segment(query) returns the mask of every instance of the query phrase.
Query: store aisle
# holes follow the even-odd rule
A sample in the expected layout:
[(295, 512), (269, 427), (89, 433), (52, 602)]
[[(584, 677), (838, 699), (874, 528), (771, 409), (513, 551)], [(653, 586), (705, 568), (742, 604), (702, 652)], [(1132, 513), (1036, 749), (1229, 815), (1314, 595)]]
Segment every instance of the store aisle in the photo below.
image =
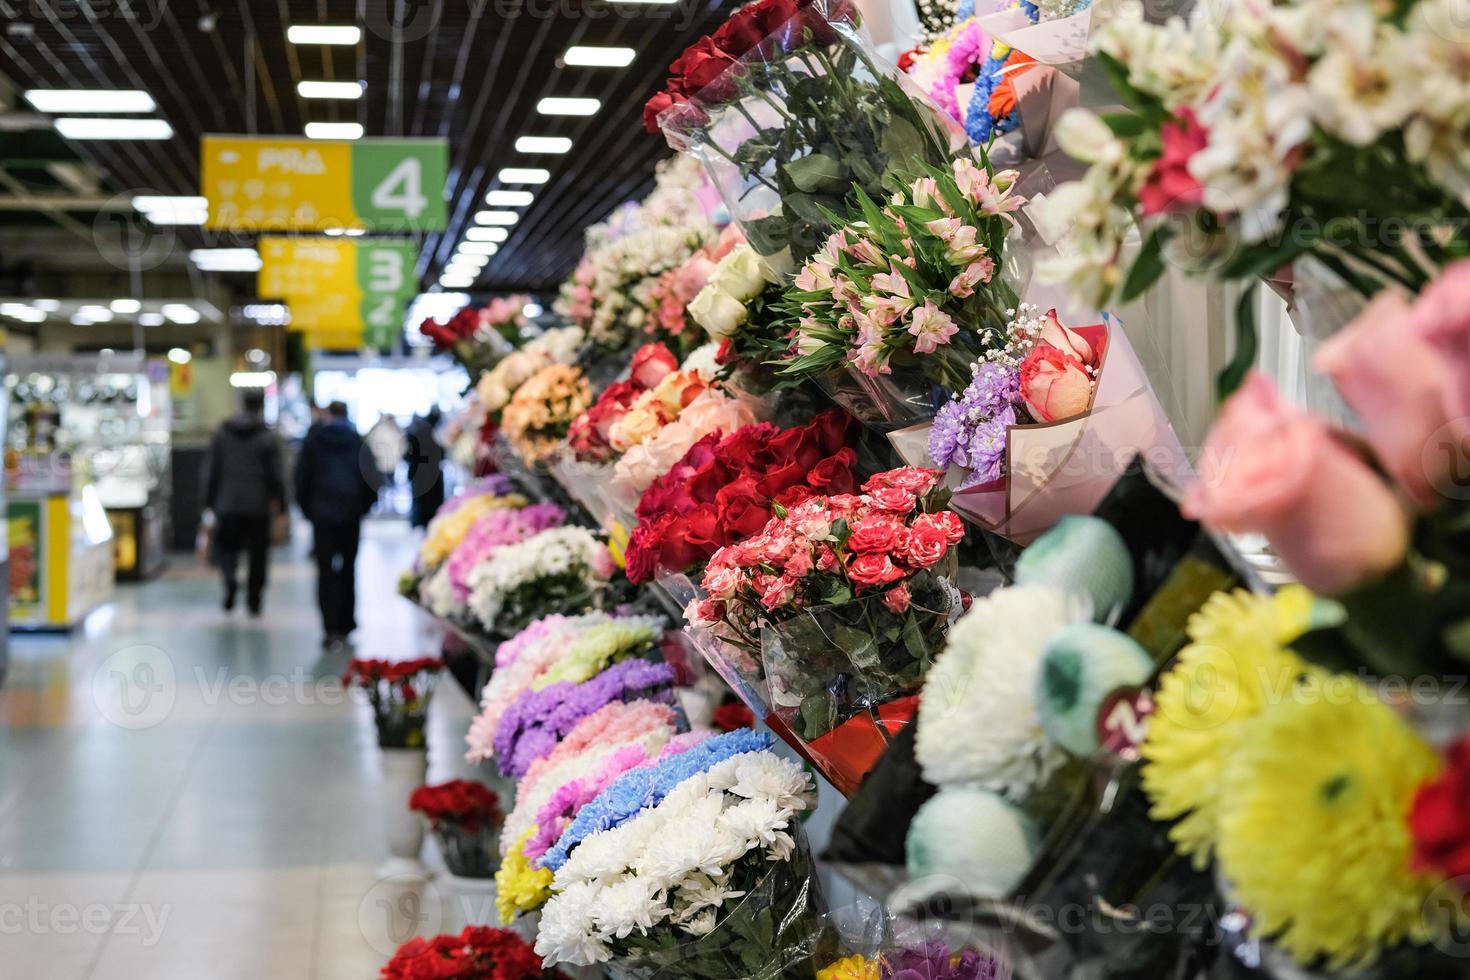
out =
[[(371, 716), (337, 682), (347, 655), (323, 656), (305, 540), (275, 554), (265, 614), (259, 621), (220, 611), (216, 581), (181, 557), (163, 581), (121, 588), (117, 599), (71, 637), (12, 637), (12, 668), (0, 702), (0, 975), (45, 980), (171, 980), (184, 977), (367, 980), (400, 941), (479, 911), (462, 900), (446, 902), (420, 881), (378, 881), (374, 872), (384, 855), (378, 761)], [(358, 655), (397, 658), (437, 649), (434, 630), (397, 593), (393, 582), (410, 560), (413, 541), (404, 524), (370, 523), (360, 559)], [(431, 729), (431, 781), (465, 774), (459, 749), (471, 704), (451, 681), (436, 696)]]

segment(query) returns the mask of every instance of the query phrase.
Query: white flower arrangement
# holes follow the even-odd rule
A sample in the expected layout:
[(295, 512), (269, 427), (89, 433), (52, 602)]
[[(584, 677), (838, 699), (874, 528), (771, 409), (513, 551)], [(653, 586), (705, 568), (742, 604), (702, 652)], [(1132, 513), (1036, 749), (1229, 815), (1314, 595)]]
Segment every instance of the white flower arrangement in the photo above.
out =
[(420, 584), (420, 602), (436, 616), (448, 618), (459, 612), (463, 607), (455, 594), (449, 574), (448, 562), (445, 562), (431, 575)]
[(1087, 601), (1045, 585), (1002, 588), (977, 601), (951, 628), (946, 645), (925, 680), (918, 710), (915, 755), (927, 781), (936, 785), (970, 784), (1020, 802), (1058, 767), (1066, 756), (1044, 734), (1036, 702), (1037, 678), (1048, 638), (1060, 627), (1091, 619)]
[(659, 804), (615, 828), (591, 835), (574, 850), (555, 876), (552, 897), (543, 910), (536, 950), (546, 961), (588, 966), (612, 959), (614, 942), (665, 928), (688, 940), (711, 933), (725, 904), (740, 899), (746, 892), (736, 886), (734, 868), (745, 858), (758, 859), (760, 866), (791, 858), (796, 846), (791, 830), (799, 814), (813, 805), (808, 776), (798, 764), (763, 751), (740, 754), (682, 782)]
[[(518, 605), (514, 600), (522, 599), (541, 604), (560, 602), (579, 590), (589, 591), (605, 583), (613, 572), (612, 560), (605, 545), (584, 527), (566, 526), (545, 531), (521, 542), (499, 549), (492, 559), (477, 566), (469, 577), (470, 596), (468, 603), (471, 611), (487, 629), (493, 630), (500, 624), (504, 614), (509, 613), (521, 620), (527, 620), (525, 608), (506, 609), (507, 604)], [(551, 587), (534, 596), (512, 595), (533, 584)]]
[(545, 355), (553, 364), (573, 364), (586, 339), (585, 331), (576, 326), (567, 326), (550, 330), (533, 339), (523, 346), (522, 350), (535, 355)]

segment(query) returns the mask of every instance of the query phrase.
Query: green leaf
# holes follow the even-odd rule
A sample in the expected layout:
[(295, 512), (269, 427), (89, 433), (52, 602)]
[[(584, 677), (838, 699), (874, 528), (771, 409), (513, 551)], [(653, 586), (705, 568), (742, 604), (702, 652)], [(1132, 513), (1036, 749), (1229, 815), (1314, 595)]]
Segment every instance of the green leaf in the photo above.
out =
[(1163, 246), (1172, 233), (1166, 226), (1159, 226), (1146, 240), (1125, 281), (1121, 297), (1123, 302), (1129, 302), (1143, 293), (1161, 277), (1165, 270), (1163, 255)]
[(880, 139), (883, 151), (889, 158), (889, 170), (909, 170), (922, 165), (925, 159), (925, 143), (915, 126), (902, 118), (892, 118)]
[(835, 726), (837, 719), (835, 706), (829, 696), (824, 692), (810, 695), (803, 699), (800, 711), (800, 719), (803, 737), (810, 740), (828, 732)]
[(1099, 118), (1111, 131), (1114, 135), (1122, 139), (1130, 139), (1135, 138), (1150, 130), (1149, 123), (1140, 114), (1131, 112), (1100, 113)]
[(1269, 274), (1289, 264), (1313, 248), (1318, 236), (1303, 228), (1300, 232), (1284, 229), (1280, 239), (1273, 243), (1267, 243), (1244, 250), (1225, 265), (1221, 272), (1222, 278), (1247, 279)]
[(822, 153), (812, 153), (784, 165), (785, 173), (798, 190), (809, 193), (824, 189), (841, 188), (844, 183), (844, 170), (836, 160)]
[(744, 227), (746, 236), (751, 246), (761, 255), (773, 255), (782, 251), (790, 242), (790, 228), (788, 219), (782, 215), (772, 215), (747, 222)]
[(1238, 389), (1255, 363), (1258, 347), (1254, 305), (1259, 283), (1253, 283), (1241, 296), (1236, 309), (1236, 350), (1232, 361), (1222, 370), (1217, 383), (1218, 398), (1222, 402)]

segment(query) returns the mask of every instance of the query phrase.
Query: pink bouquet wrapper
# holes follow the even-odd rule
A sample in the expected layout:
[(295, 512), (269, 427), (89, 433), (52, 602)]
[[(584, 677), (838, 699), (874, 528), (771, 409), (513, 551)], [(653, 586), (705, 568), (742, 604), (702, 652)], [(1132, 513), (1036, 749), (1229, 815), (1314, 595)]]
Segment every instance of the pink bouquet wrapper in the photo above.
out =
[[(1091, 514), (1134, 459), (1141, 455), (1155, 470), (1183, 483), (1190, 470), (1186, 455), (1120, 323), (1106, 314), (1103, 326), (1079, 329), (1107, 333), (1092, 408), (1087, 414), (1058, 422), (1012, 426), (1007, 433), (1007, 474), (999, 480), (962, 490), (958, 489), (966, 474), (959, 466), (949, 467), (945, 482), (955, 491), (950, 507), (976, 524), (1019, 544), (1029, 544), (1067, 514)], [(890, 433), (890, 441), (908, 465), (935, 466), (927, 450), (931, 422)]]

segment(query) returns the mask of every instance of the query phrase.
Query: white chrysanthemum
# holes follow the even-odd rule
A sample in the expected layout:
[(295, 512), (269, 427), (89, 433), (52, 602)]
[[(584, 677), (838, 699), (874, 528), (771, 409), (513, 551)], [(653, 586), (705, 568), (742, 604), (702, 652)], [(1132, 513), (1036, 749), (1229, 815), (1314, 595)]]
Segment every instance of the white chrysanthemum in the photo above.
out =
[(581, 575), (590, 587), (604, 580), (606, 548), (588, 529), (575, 526), (564, 526), (546, 530), (523, 541), (498, 549), (493, 559), (477, 565), (469, 576), (469, 608), (486, 627), (493, 627), (500, 616), (506, 596), (515, 589), (542, 578), (571, 573)]
[(462, 605), (454, 593), (447, 562), (420, 584), (420, 600), (437, 616), (448, 617), (458, 612)]
[(717, 876), (729, 861), (730, 846), (722, 831), (719, 821), (723, 799), (721, 794), (709, 796), (681, 819), (665, 824), (661, 832), (649, 842), (649, 849), (636, 863), (635, 870), (639, 876), (657, 883), (660, 888), (675, 885), (694, 872)]
[(662, 825), (663, 820), (652, 811), (647, 811), (617, 827), (589, 836), (574, 849), (566, 863), (555, 873), (554, 886), (559, 889), (578, 882), (590, 882), (611, 880), (631, 870)]
[(1064, 756), (1044, 735), (1035, 700), (1036, 680), (1047, 640), (1057, 628), (1088, 619), (1086, 603), (1057, 589), (1041, 586), (1016, 586), (998, 590), (980, 600), (952, 627), (945, 647), (925, 680), (918, 714), (915, 753), (927, 781), (939, 785), (971, 783), (1020, 801), (1059, 765)]
[[(730, 780), (728, 784), (718, 783), (736, 796), (752, 799), (769, 798), (780, 808), (801, 811), (810, 808), (815, 802), (811, 796), (811, 784), (804, 769), (796, 762), (776, 756), (768, 752), (744, 753), (727, 761), (730, 766)], [(716, 776), (712, 773), (712, 782), (716, 782)]]
[(682, 925), (688, 924), (706, 910), (716, 910), (728, 901), (743, 897), (746, 892), (729, 889), (728, 875), (715, 876), (697, 875), (688, 879), (680, 888), (675, 898), (675, 910), (670, 920)]
[(597, 934), (592, 919), (592, 912), (600, 901), (602, 889), (583, 883), (570, 887), (556, 895), (542, 910), (534, 950), (547, 965), (562, 962), (586, 967), (611, 959), (611, 950)]
[(729, 838), (740, 842), (741, 852), (732, 856), (730, 860), (743, 855), (749, 848), (757, 846), (784, 851), (791, 843), (790, 835), (785, 832), (790, 825), (793, 814), (792, 809), (780, 807), (774, 799), (767, 797), (747, 800), (725, 809), (719, 818), (722, 830)]
[(668, 915), (668, 907), (657, 897), (655, 882), (637, 877), (627, 877), (599, 891), (597, 903), (590, 911), (591, 922), (603, 938), (624, 939), (636, 929), (644, 934)]

